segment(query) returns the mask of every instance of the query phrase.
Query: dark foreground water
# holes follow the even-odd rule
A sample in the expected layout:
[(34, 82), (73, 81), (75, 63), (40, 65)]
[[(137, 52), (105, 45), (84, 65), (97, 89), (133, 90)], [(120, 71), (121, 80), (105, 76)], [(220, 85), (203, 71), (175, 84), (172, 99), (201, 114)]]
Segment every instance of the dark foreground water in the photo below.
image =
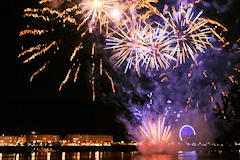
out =
[(198, 154), (194, 151), (179, 151), (178, 153), (174, 154), (159, 154), (143, 155), (138, 153), (134, 151), (128, 152), (101, 152), (97, 151), (95, 152), (42, 152), (24, 153), (26, 154), (18, 153), (0, 153), (0, 160), (236, 160), (240, 159), (240, 154), (238, 155), (239, 154), (232, 156), (231, 154), (223, 155), (215, 156), (217, 155), (200, 155)]

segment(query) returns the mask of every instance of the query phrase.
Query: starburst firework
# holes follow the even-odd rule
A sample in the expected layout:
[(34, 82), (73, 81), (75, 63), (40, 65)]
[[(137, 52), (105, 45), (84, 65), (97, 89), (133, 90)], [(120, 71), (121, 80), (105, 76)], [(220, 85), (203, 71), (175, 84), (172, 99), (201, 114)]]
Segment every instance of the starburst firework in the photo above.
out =
[(109, 20), (112, 21), (117, 20), (115, 19), (120, 18), (120, 14), (121, 10), (119, 8), (118, 10), (120, 3), (119, 5), (119, 0), (83, 0), (82, 2), (78, 4), (79, 8), (76, 12), (76, 15), (82, 15), (82, 16), (78, 29), (85, 23), (88, 21), (89, 21), (89, 29), (91, 33), (93, 27), (96, 27), (99, 22), (100, 29), (100, 33), (102, 30), (102, 26), (105, 26), (107, 30), (108, 28)]
[(167, 143), (171, 135), (171, 130), (170, 132), (171, 127), (170, 125), (166, 126), (165, 125), (165, 117), (159, 117), (158, 120), (152, 123), (150, 119), (148, 122), (143, 122), (143, 125), (139, 127), (140, 129), (142, 137), (143, 135), (143, 140), (151, 143), (156, 144)]
[(171, 37), (169, 39), (169, 34), (170, 34), (167, 30), (168, 26), (166, 25), (160, 29), (160, 27), (154, 28), (149, 25), (142, 23), (138, 23), (134, 25), (130, 20), (130, 24), (126, 23), (124, 26), (119, 26), (116, 31), (112, 29), (112, 34), (105, 40), (107, 41), (106, 45), (109, 46), (105, 49), (113, 49), (114, 55), (110, 58), (118, 60), (115, 65), (120, 66), (127, 60), (127, 64), (125, 68), (125, 73), (129, 69), (134, 65), (135, 70), (139, 73), (140, 71), (140, 67), (145, 66), (146, 71), (148, 67), (157, 69), (162, 68), (166, 69), (169, 65), (169, 60), (174, 60), (174, 58), (170, 55), (173, 50), (170, 46), (174, 41)]
[(184, 8), (182, 4), (181, 5), (177, 11), (176, 11), (175, 7), (172, 7), (172, 13), (168, 12), (168, 18), (162, 15), (161, 16), (165, 23), (168, 23), (173, 33), (171, 36), (175, 39), (176, 39), (176, 43), (175, 44), (176, 48), (175, 52), (172, 52), (171, 56), (176, 56), (177, 58), (177, 66), (180, 62), (180, 64), (185, 63), (185, 59), (191, 57), (193, 61), (197, 64), (196, 57), (199, 53), (204, 53), (204, 50), (207, 49), (207, 46), (213, 47), (209, 40), (210, 39), (212, 34), (216, 35), (222, 42), (224, 38), (222, 38), (209, 26), (210, 20), (209, 19), (201, 18), (203, 11), (201, 11), (197, 14), (194, 14), (193, 9), (193, 5), (187, 6), (189, 7)]

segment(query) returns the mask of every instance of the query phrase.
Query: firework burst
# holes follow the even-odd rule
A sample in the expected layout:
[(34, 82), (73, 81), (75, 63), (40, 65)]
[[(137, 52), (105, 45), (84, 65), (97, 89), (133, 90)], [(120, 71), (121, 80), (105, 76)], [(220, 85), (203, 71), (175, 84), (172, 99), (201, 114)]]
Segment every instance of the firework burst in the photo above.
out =
[(199, 52), (204, 54), (204, 50), (207, 49), (207, 46), (213, 47), (209, 40), (210, 39), (212, 34), (216, 35), (222, 42), (224, 40), (207, 24), (211, 21), (210, 20), (203, 18), (201, 18), (203, 11), (201, 11), (197, 14), (194, 14), (193, 9), (193, 5), (188, 6), (184, 8), (182, 3), (177, 11), (173, 6), (172, 9), (172, 13), (168, 12), (168, 18), (167, 18), (162, 15), (161, 16), (166, 24), (167, 23), (168, 23), (173, 33), (171, 36), (175, 39), (176, 39), (176, 43), (175, 44), (176, 48), (175, 52), (172, 52), (171, 56), (176, 56), (177, 58), (177, 66), (180, 62), (180, 64), (185, 63), (185, 59), (191, 57), (195, 64), (198, 64), (196, 60), (196, 56), (197, 56)]
[(100, 30), (101, 33), (102, 31), (102, 27), (105, 26), (107, 30), (108, 28), (109, 20), (115, 21), (118, 19), (120, 19), (121, 9), (118, 9), (120, 4), (118, 0), (83, 0), (82, 2), (78, 4), (79, 8), (76, 12), (76, 15), (81, 15), (83, 16), (78, 27), (78, 29), (84, 24), (88, 21), (89, 21), (89, 28), (90, 32), (92, 31), (93, 27), (96, 27), (99, 22)]
[[(77, 26), (75, 34), (78, 34), (78, 38), (77, 42), (71, 41), (74, 43), (71, 55), (69, 56), (69, 60), (70, 66), (67, 72), (65, 77), (59, 86), (59, 91), (61, 91), (64, 85), (72, 78), (74, 83), (78, 80), (78, 76), (81, 68), (81, 58), (83, 46), (83, 39), (89, 36), (88, 31), (92, 31), (94, 26), (99, 27), (100, 25), (100, 31), (103, 25), (106, 29), (111, 18), (113, 23), (116, 17), (117, 19), (119, 15), (117, 4), (118, 0), (110, 0), (104, 1), (100, 0), (86, 1), (78, 2), (76, 5), (74, 1), (66, 1), (68, 8), (63, 8), (60, 10), (55, 7), (51, 7), (57, 2), (53, 0), (43, 0), (39, 2), (42, 7), (36, 9), (34, 8), (26, 8), (24, 11), (24, 16), (29, 18), (38, 20), (44, 24), (44, 26), (41, 25), (37, 26), (28, 25), (27, 28), (19, 32), (19, 36), (24, 38), (34, 36), (38, 36), (38, 37), (51, 35), (51, 39), (56, 39), (52, 41), (46, 42), (37, 41), (38, 45), (35, 44), (36, 41), (33, 41), (34, 45), (33, 46), (23, 50), (19, 55), (18, 58), (24, 58), (23, 62), (27, 63), (31, 62), (41, 56), (49, 54), (52, 52), (56, 55), (56, 51), (54, 50), (59, 50), (59, 45), (64, 42), (62, 39), (61, 34), (56, 34), (57, 28), (52, 27), (58, 25), (60, 27), (62, 24), (63, 28), (61, 29), (66, 30), (67, 25), (72, 27)], [(95, 54), (96, 42), (92, 41), (91, 52), (88, 57), (92, 58), (91, 59), (91, 76), (92, 96), (93, 102), (95, 99), (95, 82), (96, 78), (94, 77), (97, 72), (95, 68), (100, 68), (100, 76), (102, 76), (103, 65), (103, 61), (101, 58), (99, 67), (96, 65)], [(41, 65), (38, 70), (31, 75), (30, 81), (32, 81), (36, 75), (45, 70), (47, 65), (52, 61), (48, 60)], [(106, 69), (104, 69), (104, 73), (106, 77), (110, 80), (114, 94), (115, 92), (113, 81)], [(82, 25), (88, 23), (87, 29)], [(112, 14), (109, 13), (113, 10)], [(50, 26), (51, 28), (46, 28)]]
[(152, 123), (151, 121), (148, 121), (146, 125), (146, 122), (143, 122), (143, 125), (139, 127), (144, 140), (145, 141), (155, 144), (167, 143), (171, 135), (171, 130), (170, 132), (171, 127), (170, 125), (166, 126), (165, 125), (165, 117), (159, 117), (158, 120)]
[(118, 61), (114, 64), (119, 67), (127, 60), (127, 64), (125, 68), (125, 74), (128, 68), (130, 70), (133, 64), (135, 70), (139, 73), (141, 67), (145, 66), (146, 71), (148, 67), (154, 69), (164, 68), (164, 69), (168, 68), (169, 64), (169, 60), (176, 60), (170, 54), (174, 49), (169, 46), (174, 42), (169, 35), (170, 34), (167, 30), (168, 26), (166, 25), (160, 29), (160, 27), (154, 28), (149, 25), (142, 23), (138, 23), (134, 25), (130, 20), (130, 25), (126, 23), (122, 26), (118, 27), (116, 31), (112, 29), (112, 34), (105, 40), (107, 41), (106, 45), (109, 46), (105, 49), (112, 49), (114, 54), (111, 58)]

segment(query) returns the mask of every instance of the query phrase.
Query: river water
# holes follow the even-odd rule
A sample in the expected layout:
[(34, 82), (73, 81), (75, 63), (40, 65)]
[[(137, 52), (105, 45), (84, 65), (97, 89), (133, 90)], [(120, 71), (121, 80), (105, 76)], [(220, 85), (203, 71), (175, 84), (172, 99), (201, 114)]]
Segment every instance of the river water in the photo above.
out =
[(199, 155), (194, 151), (180, 151), (176, 154), (159, 154), (143, 155), (133, 151), (127, 152), (101, 152), (98, 151), (94, 152), (41, 152), (23, 153), (25, 154), (19, 153), (0, 153), (0, 160), (226, 160), (235, 160), (240, 159), (240, 154), (236, 156), (231, 156), (225, 157), (226, 156), (221, 156), (215, 157), (217, 156), (203, 155)]

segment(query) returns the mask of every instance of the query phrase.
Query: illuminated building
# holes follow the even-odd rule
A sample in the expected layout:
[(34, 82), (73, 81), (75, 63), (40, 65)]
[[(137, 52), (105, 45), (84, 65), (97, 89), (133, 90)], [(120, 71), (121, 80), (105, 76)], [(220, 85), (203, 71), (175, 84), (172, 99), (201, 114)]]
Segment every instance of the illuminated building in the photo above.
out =
[(28, 134), (30, 135), (26, 135), (26, 141), (29, 146), (29, 144), (36, 145), (45, 145), (59, 142), (60, 140), (60, 135), (49, 135), (33, 134)]
[(26, 139), (26, 137), (24, 136), (7, 136), (4, 135), (0, 136), (0, 146), (10, 146), (23, 145), (25, 143)]
[(101, 145), (99, 146), (104, 145), (111, 145), (111, 144), (113, 141), (113, 136), (111, 135), (96, 135), (80, 134), (69, 134), (68, 136), (67, 134), (66, 141), (68, 141), (64, 144), (63, 145), (93, 145), (98, 145), (96, 146)]
[(113, 136), (111, 135), (98, 135), (78, 134), (71, 134), (67, 135), (64, 139), (60, 139), (60, 135), (37, 134), (36, 132), (32, 132), (31, 134), (27, 134), (23, 136), (6, 136), (4, 135), (0, 136), (0, 146), (15, 146), (19, 145), (21, 146), (25, 145), (32, 146), (44, 146), (48, 145), (50, 146), (54, 145), (54, 143), (57, 145), (61, 144), (64, 146), (68, 146), (66, 145), (73, 146), (109, 146), (114, 143), (113, 142)]

